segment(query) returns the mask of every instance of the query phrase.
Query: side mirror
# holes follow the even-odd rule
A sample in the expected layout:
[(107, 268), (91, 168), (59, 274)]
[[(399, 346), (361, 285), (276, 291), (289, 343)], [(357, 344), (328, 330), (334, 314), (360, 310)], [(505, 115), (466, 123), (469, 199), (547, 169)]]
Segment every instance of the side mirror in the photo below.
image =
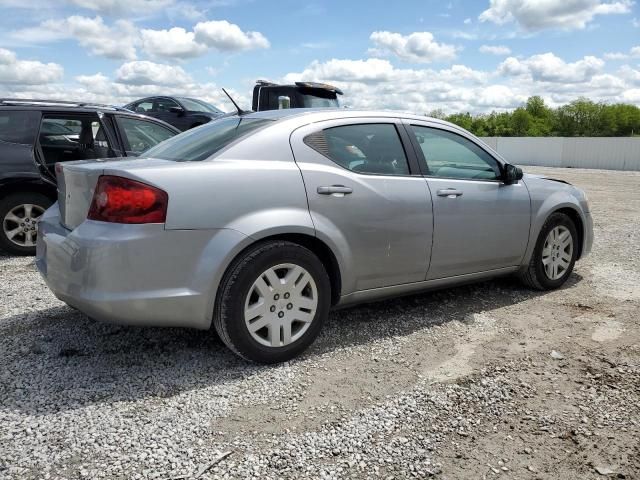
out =
[(278, 109), (287, 109), (291, 108), (290, 106), (291, 100), (290, 102), (290, 97), (286, 96), (279, 96), (278, 99)]
[(184, 114), (184, 110), (182, 108), (178, 107), (170, 107), (169, 111), (172, 113), (174, 113), (180, 115), (180, 116)]
[(508, 185), (516, 183), (523, 178), (523, 172), (521, 168), (517, 166), (509, 164), (504, 165), (504, 172), (503, 179), (504, 183)]

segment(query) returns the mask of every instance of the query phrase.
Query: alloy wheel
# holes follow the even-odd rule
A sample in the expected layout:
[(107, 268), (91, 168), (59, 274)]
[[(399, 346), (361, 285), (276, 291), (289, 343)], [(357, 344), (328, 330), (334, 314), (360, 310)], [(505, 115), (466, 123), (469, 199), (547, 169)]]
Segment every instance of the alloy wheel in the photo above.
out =
[(258, 276), (249, 290), (245, 302), (244, 317), (246, 326), (252, 338), (262, 345), (269, 347), (281, 347), (286, 346), (300, 339), (308, 329), (315, 317), (318, 306), (318, 292), (316, 284), (311, 274), (304, 268), (296, 264), (286, 263), (271, 267)]
[(21, 247), (32, 247), (36, 245), (37, 233), (37, 224), (45, 210), (43, 207), (35, 204), (20, 204), (11, 209), (5, 216), (2, 223), (4, 235), (13, 243)]
[(547, 235), (542, 252), (542, 261), (546, 275), (551, 280), (556, 280), (562, 277), (571, 265), (573, 253), (573, 238), (568, 228), (564, 226), (560, 225), (553, 228)]

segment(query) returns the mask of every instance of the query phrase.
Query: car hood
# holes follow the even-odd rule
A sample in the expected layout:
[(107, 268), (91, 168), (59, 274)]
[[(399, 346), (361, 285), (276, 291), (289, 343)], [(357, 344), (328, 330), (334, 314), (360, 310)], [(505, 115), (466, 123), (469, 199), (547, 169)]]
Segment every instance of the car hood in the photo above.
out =
[(543, 175), (533, 174), (525, 174), (523, 179), (537, 179), (544, 180), (561, 183), (568, 185), (572, 185), (572, 184), (564, 180), (554, 178)]

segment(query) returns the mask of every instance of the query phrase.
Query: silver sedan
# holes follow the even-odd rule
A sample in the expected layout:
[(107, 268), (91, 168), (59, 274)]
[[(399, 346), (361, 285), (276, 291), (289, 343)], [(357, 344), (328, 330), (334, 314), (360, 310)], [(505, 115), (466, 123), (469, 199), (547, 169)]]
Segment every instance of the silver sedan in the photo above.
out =
[(37, 266), (54, 295), (95, 319), (132, 325), (178, 326), (208, 329), (213, 326), (228, 347), (246, 359), (268, 363), (288, 360), (310, 346), (332, 308), (516, 273), (530, 287), (541, 290), (559, 288), (570, 275), (576, 261), (591, 251), (592, 221), (584, 192), (562, 181), (524, 174), (477, 138), (457, 126), (436, 119), (388, 112), (328, 110), (264, 112), (224, 118), (178, 135), (149, 150), (144, 159), (89, 160), (56, 165), (60, 197), (39, 222)]

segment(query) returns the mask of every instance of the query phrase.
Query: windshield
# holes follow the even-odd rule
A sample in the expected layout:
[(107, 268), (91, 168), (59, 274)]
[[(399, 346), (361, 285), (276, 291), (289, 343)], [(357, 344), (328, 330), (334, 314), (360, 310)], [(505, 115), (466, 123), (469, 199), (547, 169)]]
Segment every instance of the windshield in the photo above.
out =
[(236, 116), (216, 120), (194, 129), (189, 130), (167, 140), (148, 150), (144, 156), (175, 161), (203, 161), (235, 140), (273, 121), (268, 119), (254, 118), (245, 118)]
[(307, 94), (302, 94), (303, 107), (308, 108), (339, 108), (340, 106), (338, 98), (324, 98), (313, 95)]
[(190, 111), (207, 112), (212, 113), (223, 114), (223, 112), (214, 106), (206, 102), (199, 100), (188, 98), (182, 97), (178, 97), (177, 100), (181, 102), (186, 109)]

